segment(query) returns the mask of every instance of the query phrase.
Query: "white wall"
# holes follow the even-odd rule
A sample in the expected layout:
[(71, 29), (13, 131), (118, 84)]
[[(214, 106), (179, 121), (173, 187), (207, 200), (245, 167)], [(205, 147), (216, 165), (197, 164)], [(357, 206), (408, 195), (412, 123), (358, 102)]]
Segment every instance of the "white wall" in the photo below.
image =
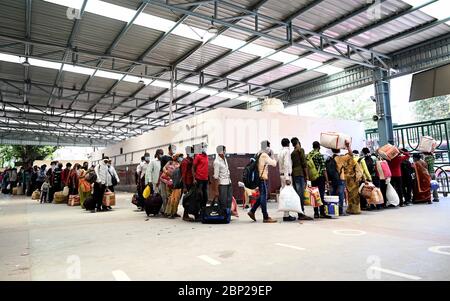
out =
[(217, 145), (226, 145), (228, 153), (254, 153), (258, 151), (262, 140), (270, 140), (272, 149), (277, 153), (281, 148), (280, 139), (298, 137), (306, 151), (311, 150), (313, 141), (319, 140), (321, 132), (328, 131), (343, 132), (353, 137), (353, 149), (361, 149), (364, 145), (364, 129), (362, 123), (354, 121), (348, 121), (309, 117), (302, 117), (279, 113), (258, 112), (254, 111), (225, 108), (220, 108), (191, 118), (118, 143), (93, 154), (92, 160), (100, 160), (103, 152), (106, 156), (116, 156), (120, 154), (120, 148), (123, 148), (123, 155), (117, 157), (115, 165), (134, 164), (138, 163), (145, 150), (149, 151), (152, 157), (157, 148), (163, 148), (166, 153), (168, 143), (174, 143), (177, 147), (177, 152), (184, 152), (184, 146), (203, 142), (208, 142), (208, 153), (213, 154)]

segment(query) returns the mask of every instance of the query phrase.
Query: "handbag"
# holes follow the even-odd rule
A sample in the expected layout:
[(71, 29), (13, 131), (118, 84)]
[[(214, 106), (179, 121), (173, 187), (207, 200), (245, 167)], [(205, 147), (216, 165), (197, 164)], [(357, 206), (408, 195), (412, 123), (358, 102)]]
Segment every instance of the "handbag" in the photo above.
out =
[(108, 168), (108, 172), (111, 176), (112, 182), (112, 186), (116, 186), (118, 183), (118, 182), (115, 176), (111, 173), (109, 169)]

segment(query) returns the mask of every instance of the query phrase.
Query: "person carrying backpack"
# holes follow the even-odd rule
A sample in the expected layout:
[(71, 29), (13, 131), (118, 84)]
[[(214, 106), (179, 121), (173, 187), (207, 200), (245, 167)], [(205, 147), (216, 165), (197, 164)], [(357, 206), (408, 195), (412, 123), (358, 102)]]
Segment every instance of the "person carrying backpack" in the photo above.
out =
[(255, 214), (256, 210), (261, 206), (261, 208), (263, 215), (263, 223), (276, 223), (277, 221), (269, 216), (267, 209), (267, 203), (268, 193), (267, 189), (268, 171), (269, 165), (274, 167), (277, 165), (277, 161), (271, 158), (272, 154), (270, 147), (270, 142), (266, 140), (261, 142), (261, 149), (257, 156), (257, 163), (259, 182), (259, 189), (260, 195), (256, 202), (248, 213), (249, 217), (254, 221), (256, 221)]
[[(318, 187), (320, 195), (322, 202), (325, 198), (325, 187), (328, 180), (325, 161), (323, 156), (320, 152), (320, 148), (321, 146), (319, 142), (315, 141), (312, 146), (313, 146), (313, 150), (307, 155), (309, 178), (313, 187)], [(314, 207), (314, 218), (329, 218), (331, 217), (325, 214), (325, 209), (324, 205), (321, 205), (320, 208)], [(320, 214), (318, 213), (320, 209)]]

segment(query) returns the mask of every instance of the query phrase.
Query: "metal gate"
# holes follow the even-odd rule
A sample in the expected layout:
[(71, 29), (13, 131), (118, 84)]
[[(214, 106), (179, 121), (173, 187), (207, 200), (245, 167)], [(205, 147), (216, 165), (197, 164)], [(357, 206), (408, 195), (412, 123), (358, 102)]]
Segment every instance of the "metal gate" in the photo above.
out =
[[(401, 125), (394, 125), (394, 141), (396, 146), (400, 148), (406, 148), (412, 153), (417, 152), (421, 136), (432, 136), (438, 143), (435, 154), (436, 159), (435, 166), (436, 180), (439, 182), (440, 186), (439, 192), (446, 196), (450, 193), (450, 146), (449, 142), (450, 126), (450, 118), (423, 122), (413, 123)], [(379, 137), (378, 133), (378, 129), (370, 129), (366, 131), (366, 139), (367, 145), (375, 149), (378, 147), (378, 141)]]

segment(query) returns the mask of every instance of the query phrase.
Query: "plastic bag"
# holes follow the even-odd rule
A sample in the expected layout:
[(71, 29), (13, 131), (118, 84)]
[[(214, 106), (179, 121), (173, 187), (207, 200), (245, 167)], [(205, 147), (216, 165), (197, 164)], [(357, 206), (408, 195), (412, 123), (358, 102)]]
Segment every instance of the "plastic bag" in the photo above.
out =
[(304, 192), (304, 205), (307, 206), (311, 206), (311, 195), (309, 190), (305, 189)]
[(309, 192), (310, 201), (310, 205), (314, 207), (319, 207), (322, 205), (323, 205), (318, 187), (308, 187), (304, 190)]
[(278, 211), (291, 212), (295, 212), (303, 214), (303, 212), (301, 208), (300, 198), (292, 186), (293, 185), (286, 185), (280, 192), (279, 198)]
[(387, 200), (386, 201), (386, 205), (390, 206), (388, 205), (398, 206), (400, 202), (399, 197), (393, 186), (390, 184), (390, 180), (388, 184), (387, 182), (386, 196)]
[(374, 188), (371, 193), (371, 194), (370, 198), (367, 198), (367, 200), (368, 204), (379, 205), (384, 203), (384, 199), (381, 190), (378, 188)]
[(151, 193), (151, 189), (149, 185), (147, 185), (143, 192), (143, 197), (146, 199), (150, 197)]
[(440, 184), (435, 180), (433, 180), (430, 182), (431, 186), (431, 190), (434, 191), (439, 189), (440, 188)]
[(65, 196), (69, 196), (69, 187), (67, 186), (66, 185), (63, 189), (63, 193), (61, 193)]

